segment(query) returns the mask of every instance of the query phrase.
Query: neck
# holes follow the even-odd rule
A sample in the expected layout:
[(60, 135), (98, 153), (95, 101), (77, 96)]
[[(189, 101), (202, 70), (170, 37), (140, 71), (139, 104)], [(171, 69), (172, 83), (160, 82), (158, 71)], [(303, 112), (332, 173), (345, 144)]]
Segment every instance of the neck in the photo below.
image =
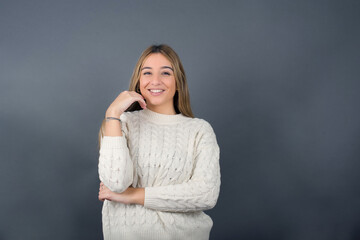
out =
[(189, 119), (189, 118), (185, 116), (181, 113), (177, 114), (167, 114), (159, 113), (154, 111), (149, 108), (147, 108), (140, 111), (143, 118), (149, 121), (159, 124), (173, 124), (183, 122)]
[(175, 115), (177, 114), (172, 104), (171, 107), (166, 106), (162, 106), (150, 105), (148, 103), (147, 108), (150, 110), (157, 113), (169, 115)]

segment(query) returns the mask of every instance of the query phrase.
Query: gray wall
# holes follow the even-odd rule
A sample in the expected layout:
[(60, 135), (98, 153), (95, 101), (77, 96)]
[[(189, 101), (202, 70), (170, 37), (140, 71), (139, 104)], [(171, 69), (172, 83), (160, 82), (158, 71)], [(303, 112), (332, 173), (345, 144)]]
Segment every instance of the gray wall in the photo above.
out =
[(99, 182), (97, 172), (98, 152), (96, 148), (98, 130), (107, 107), (120, 92), (127, 89), (132, 70), (142, 51), (152, 43), (167, 43), (175, 49), (182, 60), (188, 77), (192, 107), (196, 116), (208, 120), (215, 130), (221, 150), (222, 187), (218, 203), (214, 209), (206, 211), (215, 221), (210, 239), (293, 240), (360, 239), (360, 150), (359, 76), (360, 8), (359, 1), (108, 1), (24, 1), (0, 1), (0, 148), (1, 167), (0, 172), (0, 239), (101, 239), (101, 202), (97, 200)]

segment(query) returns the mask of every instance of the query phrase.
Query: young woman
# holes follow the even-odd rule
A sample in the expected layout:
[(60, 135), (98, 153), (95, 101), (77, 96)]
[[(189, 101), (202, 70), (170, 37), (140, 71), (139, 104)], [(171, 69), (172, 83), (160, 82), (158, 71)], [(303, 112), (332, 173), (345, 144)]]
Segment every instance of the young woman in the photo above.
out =
[(121, 92), (108, 108), (99, 133), (99, 163), (98, 167), (100, 181), (99, 200), (104, 201), (102, 211), (103, 234), (105, 239), (139, 240), (144, 239), (178, 239), (195, 240), (209, 239), (213, 221), (204, 211), (212, 208), (216, 205), (220, 190), (220, 170), (219, 157), (220, 151), (214, 131), (210, 124), (206, 120), (194, 117), (191, 110), (188, 87), (184, 70), (179, 58), (173, 49), (166, 45), (154, 45), (147, 48), (139, 58), (132, 75), (129, 90)]

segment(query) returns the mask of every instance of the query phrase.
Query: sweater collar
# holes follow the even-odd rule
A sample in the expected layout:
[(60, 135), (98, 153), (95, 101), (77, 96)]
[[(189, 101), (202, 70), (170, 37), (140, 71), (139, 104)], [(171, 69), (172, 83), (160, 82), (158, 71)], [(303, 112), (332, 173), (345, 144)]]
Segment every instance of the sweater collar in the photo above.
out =
[(183, 122), (190, 118), (188, 117), (187, 117), (181, 113), (173, 115), (157, 113), (147, 108), (146, 109), (142, 109), (140, 112), (143, 117), (144, 118), (152, 122), (162, 124), (173, 124)]

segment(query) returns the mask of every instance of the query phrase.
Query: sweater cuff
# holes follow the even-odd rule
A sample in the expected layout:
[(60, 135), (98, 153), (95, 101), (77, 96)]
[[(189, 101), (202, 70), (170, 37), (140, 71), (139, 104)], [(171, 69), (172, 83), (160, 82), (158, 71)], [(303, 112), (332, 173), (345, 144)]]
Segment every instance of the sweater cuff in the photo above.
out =
[(158, 208), (162, 205), (162, 204), (161, 200), (158, 200), (157, 195), (154, 188), (150, 187), (145, 187), (145, 192), (144, 207), (149, 208), (153, 208), (151, 209)]
[(103, 136), (101, 144), (102, 148), (109, 149), (124, 148), (122, 147), (127, 146), (127, 144), (125, 136), (124, 135), (122, 136)]

